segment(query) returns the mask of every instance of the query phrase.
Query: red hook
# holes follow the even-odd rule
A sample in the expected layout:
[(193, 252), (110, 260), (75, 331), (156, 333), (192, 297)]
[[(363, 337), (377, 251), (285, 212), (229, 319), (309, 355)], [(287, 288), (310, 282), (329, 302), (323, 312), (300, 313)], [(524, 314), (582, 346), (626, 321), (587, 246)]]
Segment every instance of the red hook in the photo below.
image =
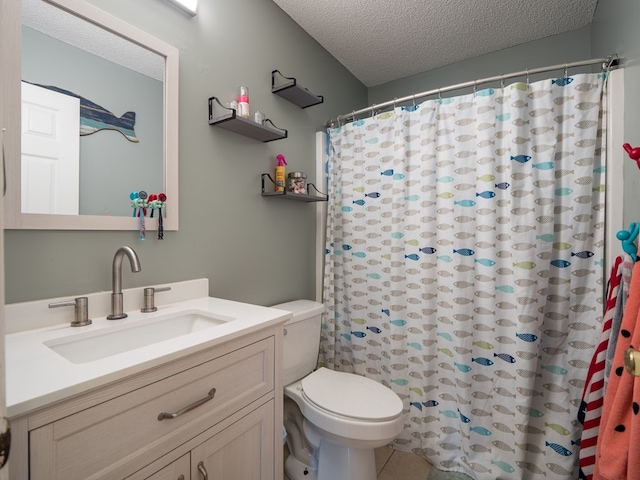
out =
[(624, 149), (632, 160), (635, 160), (638, 166), (639, 169), (640, 167), (640, 147), (632, 148), (630, 144), (626, 143), (622, 145)]

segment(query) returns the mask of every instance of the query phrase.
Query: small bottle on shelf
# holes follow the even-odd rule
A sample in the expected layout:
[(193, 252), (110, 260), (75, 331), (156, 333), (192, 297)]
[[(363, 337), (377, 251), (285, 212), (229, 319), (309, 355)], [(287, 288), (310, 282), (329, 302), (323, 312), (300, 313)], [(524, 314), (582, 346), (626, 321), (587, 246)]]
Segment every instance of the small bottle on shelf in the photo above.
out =
[(249, 100), (249, 95), (248, 88), (244, 86), (239, 86), (239, 92), (237, 101), (238, 105), (237, 112), (238, 116), (248, 119), (250, 117)]

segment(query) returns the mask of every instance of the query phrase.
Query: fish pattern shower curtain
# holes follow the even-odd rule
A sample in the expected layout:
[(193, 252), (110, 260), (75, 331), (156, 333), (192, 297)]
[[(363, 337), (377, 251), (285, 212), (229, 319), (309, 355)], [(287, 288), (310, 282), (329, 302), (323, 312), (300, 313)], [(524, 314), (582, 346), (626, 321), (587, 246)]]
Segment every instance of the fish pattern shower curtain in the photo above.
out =
[(353, 122), (330, 130), (329, 191), (324, 299), (329, 308), (322, 327), (320, 365), (373, 378), (392, 388), (404, 401), (404, 431), (393, 446), (423, 455), (438, 469), (465, 473), (477, 479), (577, 478), (579, 430), (576, 415), (602, 315), (605, 171), (602, 100), (606, 75), (583, 74), (526, 84), (516, 83), (497, 89), (488, 88), (453, 98), (436, 99)]

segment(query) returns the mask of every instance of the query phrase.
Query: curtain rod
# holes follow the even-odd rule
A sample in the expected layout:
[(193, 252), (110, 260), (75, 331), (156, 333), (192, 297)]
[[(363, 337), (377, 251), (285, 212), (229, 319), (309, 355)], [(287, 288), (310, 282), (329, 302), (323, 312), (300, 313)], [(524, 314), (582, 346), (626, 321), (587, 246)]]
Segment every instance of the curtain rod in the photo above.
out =
[(565, 71), (570, 68), (595, 64), (602, 64), (603, 71), (607, 71), (619, 64), (619, 59), (618, 54), (613, 54), (606, 57), (549, 66), (532, 69), (479, 79), (449, 86), (431, 90), (407, 96), (378, 104), (374, 104), (368, 107), (338, 116), (333, 120), (327, 121), (327, 127), (331, 127), (343, 120), (350, 118), (354, 118), (358, 115), (367, 112), (374, 112), (379, 109), (417, 99), (426, 96), (438, 94), (469, 87), (475, 87), (480, 84), (503, 80), (527, 75), (527, 83), (529, 75), (551, 71), (564, 69)]

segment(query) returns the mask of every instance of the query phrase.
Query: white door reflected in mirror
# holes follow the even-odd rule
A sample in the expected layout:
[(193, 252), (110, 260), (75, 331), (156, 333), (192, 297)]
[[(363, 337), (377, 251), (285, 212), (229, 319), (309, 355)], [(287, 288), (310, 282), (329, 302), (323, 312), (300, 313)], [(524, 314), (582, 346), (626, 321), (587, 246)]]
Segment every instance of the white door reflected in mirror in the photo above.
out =
[(79, 211), (79, 148), (80, 110), (79, 99), (30, 84), (22, 82), (22, 149), (21, 204), (23, 213), (58, 214), (77, 215)]

